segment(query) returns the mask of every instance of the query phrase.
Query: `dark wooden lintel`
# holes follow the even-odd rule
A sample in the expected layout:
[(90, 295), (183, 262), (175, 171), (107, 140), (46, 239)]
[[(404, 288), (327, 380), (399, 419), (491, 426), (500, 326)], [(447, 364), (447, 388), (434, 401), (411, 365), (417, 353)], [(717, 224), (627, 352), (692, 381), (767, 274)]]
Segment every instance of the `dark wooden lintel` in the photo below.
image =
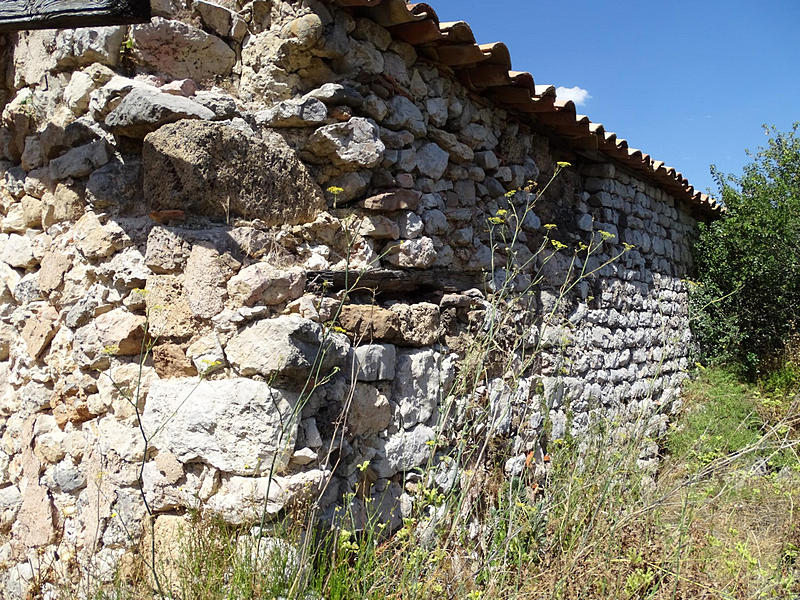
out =
[(482, 273), (455, 272), (443, 269), (413, 270), (374, 269), (362, 272), (356, 271), (311, 271), (307, 272), (307, 291), (318, 292), (324, 288), (330, 291), (339, 291), (354, 286), (359, 291), (373, 291), (378, 294), (401, 295), (435, 292), (454, 293), (474, 288), (483, 288), (484, 279)]
[(150, 0), (1, 0), (0, 5), (0, 33), (4, 32), (25, 30), (119, 25), (149, 22), (151, 14)]

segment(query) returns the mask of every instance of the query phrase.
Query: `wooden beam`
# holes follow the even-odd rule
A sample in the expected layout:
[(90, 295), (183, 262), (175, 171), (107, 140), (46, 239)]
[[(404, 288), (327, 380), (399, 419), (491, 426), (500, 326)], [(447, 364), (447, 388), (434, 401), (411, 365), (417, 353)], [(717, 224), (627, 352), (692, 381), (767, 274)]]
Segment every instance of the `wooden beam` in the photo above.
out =
[(118, 25), (149, 22), (151, 15), (150, 0), (1, 0), (0, 5), (0, 33), (4, 32), (37, 29), (70, 28), (98, 26)]
[(306, 271), (307, 281), (306, 290), (315, 293), (325, 289), (329, 291), (338, 291), (344, 289), (346, 284), (352, 285), (357, 277), (358, 281), (357, 290), (374, 292), (378, 294), (397, 295), (405, 295), (423, 292), (440, 292), (453, 293), (475, 288), (483, 288), (484, 278), (481, 273), (455, 272), (448, 269), (434, 269), (423, 271), (409, 270), (375, 269), (359, 273), (350, 272), (347, 276), (344, 271)]

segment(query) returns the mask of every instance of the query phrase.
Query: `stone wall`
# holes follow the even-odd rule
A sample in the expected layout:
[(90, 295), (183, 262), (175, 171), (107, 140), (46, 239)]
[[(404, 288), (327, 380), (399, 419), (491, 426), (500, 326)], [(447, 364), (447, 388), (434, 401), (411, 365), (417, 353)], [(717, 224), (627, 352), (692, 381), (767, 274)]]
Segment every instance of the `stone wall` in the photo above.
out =
[[(314, 0), (184, 5), (180, 0), (159, 0), (151, 24), (5, 36), (0, 51), (6, 74), (0, 135), (0, 581), (5, 597), (24, 597), (29, 586), (87, 577), (106, 582), (143, 534), (146, 514), (139, 483), (155, 515), (176, 515), (195, 508), (241, 525), (258, 521), (263, 505), (271, 517), (305, 498), (319, 497), (320, 516), (330, 522), (346, 496), (356, 514), (366, 515), (365, 499), (373, 497), (383, 520), (395, 525), (412, 499), (404, 486), (431, 458), (443, 489), (456, 484), (446, 451), (476, 414), (485, 422), (484, 435), (501, 438), (506, 471), (518, 472), (532, 451), (541, 463), (548, 439), (588, 428), (593, 413), (630, 421), (644, 415), (662, 429), (682, 379), (689, 346), (685, 276), (691, 269), (690, 245), (696, 224), (685, 205), (609, 161), (591, 161), (530, 121), (468, 93), (448, 70), (430, 63), (375, 22)], [(478, 385), (456, 398), (472, 342), (493, 323), (498, 305), (510, 311), (501, 352), (492, 356)]]

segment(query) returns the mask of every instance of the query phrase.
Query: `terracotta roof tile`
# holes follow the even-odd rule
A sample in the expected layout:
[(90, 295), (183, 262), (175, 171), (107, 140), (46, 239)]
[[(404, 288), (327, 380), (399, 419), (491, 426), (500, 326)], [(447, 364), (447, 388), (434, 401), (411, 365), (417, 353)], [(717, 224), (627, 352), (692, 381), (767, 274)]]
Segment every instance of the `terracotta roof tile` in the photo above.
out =
[(353, 10), (370, 18), (388, 29), (396, 38), (418, 47), (421, 54), (431, 60), (453, 69), (461, 82), (470, 89), (484, 95), (498, 105), (529, 115), (549, 128), (579, 150), (597, 150), (655, 181), (675, 196), (682, 197), (704, 214), (712, 216), (718, 215), (724, 208), (715, 200), (695, 190), (681, 173), (637, 149), (629, 148), (627, 141), (606, 130), (602, 124), (591, 122), (588, 117), (576, 114), (574, 102), (557, 100), (555, 87), (551, 85), (536, 85), (531, 73), (511, 71), (511, 58), (507, 46), (501, 42), (478, 45), (468, 23), (461, 21), (440, 23), (434, 9), (427, 3), (406, 4), (405, 0), (324, 0)]

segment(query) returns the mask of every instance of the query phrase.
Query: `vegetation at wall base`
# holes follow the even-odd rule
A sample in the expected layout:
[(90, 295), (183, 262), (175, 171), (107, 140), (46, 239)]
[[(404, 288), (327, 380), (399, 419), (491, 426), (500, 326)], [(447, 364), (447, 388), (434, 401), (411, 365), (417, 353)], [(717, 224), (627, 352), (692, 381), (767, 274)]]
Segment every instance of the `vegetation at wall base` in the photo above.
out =
[[(449, 526), (468, 500), (463, 495), (448, 497), (421, 484), (417, 490), (428, 501), (390, 537), (376, 520), (360, 530), (315, 528), (307, 521), (311, 506), (297, 507), (284, 521), (268, 525), (262, 532), (194, 514), (168, 546), (159, 545), (156, 567), (170, 598), (188, 600), (276, 599), (327, 600), (552, 599), (791, 599), (800, 595), (800, 468), (798, 449), (800, 442), (800, 378), (778, 387), (772, 379), (756, 384), (741, 382), (729, 369), (701, 369), (686, 390), (682, 412), (663, 440), (664, 454), (657, 466), (638, 460), (645, 429), (633, 427), (625, 437), (608, 422), (598, 421), (591, 436), (569, 437), (554, 443), (545, 482), (527, 476), (508, 478), (500, 470), (482, 472), (478, 488), (465, 490), (466, 495), (480, 493), (481, 528)], [(98, 592), (98, 600), (153, 598), (153, 582), (144, 563), (137, 569), (128, 568), (115, 589)], [(142, 556), (147, 558), (149, 539), (144, 539)]]
[(766, 146), (752, 155), (752, 162), (745, 166), (740, 176), (726, 175), (711, 167), (727, 210), (721, 219), (701, 226), (700, 236), (695, 248), (695, 258), (698, 274), (691, 296), (692, 327), (703, 360), (735, 365), (751, 379), (783, 362), (781, 356), (796, 333), (800, 317), (800, 130), (800, 123), (796, 123), (787, 133), (764, 127), (769, 138)]

